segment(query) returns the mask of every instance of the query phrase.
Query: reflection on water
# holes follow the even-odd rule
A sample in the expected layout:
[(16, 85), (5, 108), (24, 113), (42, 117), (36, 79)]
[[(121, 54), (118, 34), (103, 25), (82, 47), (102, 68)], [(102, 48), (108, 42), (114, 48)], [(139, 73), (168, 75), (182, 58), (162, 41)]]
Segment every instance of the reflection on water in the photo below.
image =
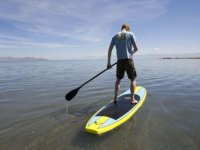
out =
[[(186, 150), (190, 149), (195, 150), (200, 150), (200, 121), (199, 117), (200, 107), (200, 79), (199, 60), (165, 60), (149, 58), (148, 59), (138, 58), (135, 61), (138, 76), (137, 83), (147, 88), (148, 92), (148, 97), (145, 103), (137, 113), (127, 122), (118, 128), (102, 136), (97, 136), (84, 132), (84, 127), (88, 119), (102, 106), (107, 104), (113, 99), (115, 75), (115, 68), (106, 72), (82, 88), (74, 99), (69, 102), (65, 102), (64, 95), (106, 68), (106, 61), (102, 60), (78, 61), (56, 61), (34, 62), (0, 62), (0, 69), (0, 149), (13, 149), (17, 150), (28, 149), (132, 149), (136, 150), (145, 149), (151, 150), (160, 149)], [(129, 82), (126, 77), (121, 84), (121, 93), (129, 88)]]

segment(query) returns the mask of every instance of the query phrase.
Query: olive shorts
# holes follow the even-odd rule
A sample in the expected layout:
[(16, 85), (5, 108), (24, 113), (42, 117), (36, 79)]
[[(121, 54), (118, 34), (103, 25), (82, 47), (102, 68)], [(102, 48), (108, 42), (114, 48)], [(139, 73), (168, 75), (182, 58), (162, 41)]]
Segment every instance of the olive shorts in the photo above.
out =
[(131, 59), (121, 59), (123, 60), (118, 60), (117, 65), (116, 73), (116, 77), (119, 79), (123, 79), (124, 77), (124, 76), (125, 70), (127, 74), (129, 79), (131, 80), (135, 80), (135, 79), (137, 76), (136, 70), (134, 64), (133, 60)]

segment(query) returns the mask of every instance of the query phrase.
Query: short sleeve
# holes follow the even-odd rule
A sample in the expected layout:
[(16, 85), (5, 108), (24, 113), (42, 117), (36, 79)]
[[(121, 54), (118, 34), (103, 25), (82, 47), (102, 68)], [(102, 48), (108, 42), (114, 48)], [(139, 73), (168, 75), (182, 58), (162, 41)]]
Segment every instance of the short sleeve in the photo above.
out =
[(135, 33), (131, 33), (131, 43), (133, 44), (137, 42), (136, 38), (134, 34)]
[(110, 44), (110, 47), (114, 47), (115, 43), (115, 41), (114, 37), (113, 37)]

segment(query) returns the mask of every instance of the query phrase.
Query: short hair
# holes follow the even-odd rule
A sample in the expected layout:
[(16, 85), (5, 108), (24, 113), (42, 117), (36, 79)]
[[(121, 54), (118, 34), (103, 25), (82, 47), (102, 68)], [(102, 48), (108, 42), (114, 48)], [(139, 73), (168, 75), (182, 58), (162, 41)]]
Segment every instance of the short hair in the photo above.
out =
[(121, 28), (121, 30), (126, 29), (127, 31), (131, 29), (130, 28), (128, 24), (123, 24)]

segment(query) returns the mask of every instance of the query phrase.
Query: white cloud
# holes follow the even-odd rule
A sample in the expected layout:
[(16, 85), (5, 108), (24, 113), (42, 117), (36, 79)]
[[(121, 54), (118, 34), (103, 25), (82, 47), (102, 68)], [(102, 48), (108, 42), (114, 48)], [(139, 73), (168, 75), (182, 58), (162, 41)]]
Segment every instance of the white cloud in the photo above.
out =
[(0, 48), (3, 49), (20, 48), (68, 48), (79, 47), (83, 47), (83, 45), (76, 45), (78, 44), (74, 45), (58, 43), (54, 42), (55, 43), (49, 42), (37, 42), (21, 37), (12, 36), (4, 35), (0, 35)]
[(154, 48), (155, 51), (160, 51), (160, 48)]
[[(106, 52), (104, 44), (108, 42), (108, 38), (112, 37), (111, 28), (118, 31), (120, 23), (128, 23), (132, 25), (136, 23), (144, 23), (152, 20), (158, 17), (167, 11), (166, 7), (169, 1), (170, 0), (128, 0), (124, 1), (112, 0), (75, 0), (71, 1), (67, 0), (58, 0), (60, 1), (52, 0), (0, 0), (0, 26), (2, 22), (6, 24), (7, 31), (0, 28), (0, 50), (3, 55), (22, 55), (29, 54), (38, 56), (43, 55), (46, 57), (72, 57), (76, 58), (80, 55), (83, 57), (93, 55), (102, 55)], [(47, 51), (49, 49), (54, 49), (54, 51)], [(46, 51), (39, 51), (44, 48)], [(12, 50), (14, 50), (17, 49), (13, 54)]]
[(127, 22), (134, 23), (150, 21), (155, 18), (163, 14), (166, 10), (166, 5), (169, 1), (157, 0), (130, 0), (126, 1), (108, 0), (92, 0), (84, 0), (84, 2), (80, 0), (66, 1), (68, 0), (61, 0), (57, 1), (53, 0), (42, 0), (44, 1), (36, 0), (1, 0), (0, 7), (0, 19), (8, 21), (14, 25), (17, 29), (27, 31), (37, 35), (51, 36), (68, 38), (74, 40), (83, 40), (95, 42), (94, 41), (102, 41), (109, 33), (111, 27), (113, 27), (113, 24), (119, 21), (122, 22)]

